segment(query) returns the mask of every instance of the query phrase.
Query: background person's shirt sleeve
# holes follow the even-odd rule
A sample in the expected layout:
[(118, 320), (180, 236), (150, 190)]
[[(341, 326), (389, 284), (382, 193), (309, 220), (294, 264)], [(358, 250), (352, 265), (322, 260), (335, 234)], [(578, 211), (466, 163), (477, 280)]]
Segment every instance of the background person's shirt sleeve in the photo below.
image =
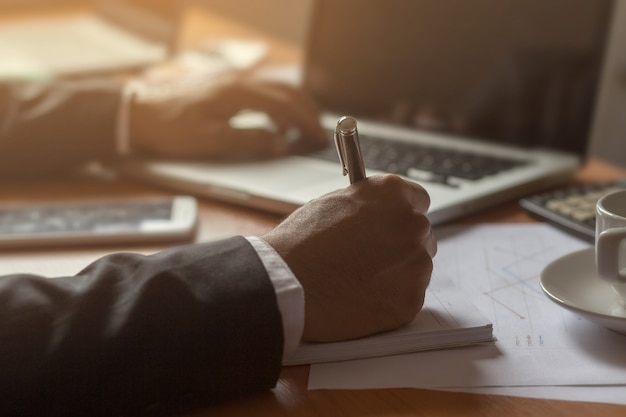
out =
[(41, 177), (74, 169), (94, 160), (105, 160), (116, 155), (116, 131), (119, 105), (121, 99), (122, 83), (112, 79), (102, 79), (71, 81), (58, 81), (46, 83), (0, 83), (0, 180), (8, 180)]

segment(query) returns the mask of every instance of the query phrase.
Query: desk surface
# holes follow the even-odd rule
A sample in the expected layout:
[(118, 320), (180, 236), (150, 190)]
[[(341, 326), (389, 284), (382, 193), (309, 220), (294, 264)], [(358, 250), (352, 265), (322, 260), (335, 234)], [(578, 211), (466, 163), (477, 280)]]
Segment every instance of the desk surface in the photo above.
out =
[[(192, 416), (278, 416), (283, 415), (306, 416), (468, 416), (579, 416), (600, 415), (606, 417), (626, 415), (626, 407), (613, 405), (445, 392), (416, 389), (307, 391), (308, 366), (284, 367), (278, 386), (268, 393), (196, 412)], [(49, 181), (25, 184), (0, 184), (0, 203), (96, 197), (169, 194), (168, 191), (130, 183), (102, 182), (87, 180), (70, 181)], [(280, 217), (203, 199), (200, 205), (201, 224), (197, 240), (206, 241), (236, 234), (249, 235), (262, 233), (280, 222)], [(188, 44), (202, 36), (227, 33), (242, 36), (257, 36), (255, 31), (223, 17), (192, 12), (185, 23), (188, 28), (181, 36), (181, 44)], [(76, 255), (98, 257), (111, 251), (129, 249), (124, 247), (99, 247), (50, 251), (17, 251), (0, 253), (0, 263), (5, 264), (31, 257), (56, 259), (60, 256), (72, 257)], [(517, 202), (510, 202), (467, 218), (459, 219), (457, 223), (467, 224), (485, 222), (529, 222), (534, 221), (518, 207)], [(625, 175), (626, 171), (594, 160), (589, 162), (576, 178), (579, 183), (615, 179)], [(276, 39), (269, 39), (273, 46), (267, 60), (281, 63), (300, 59), (299, 53), (294, 46)], [(155, 251), (158, 247), (132, 247), (135, 251)]]
[[(277, 388), (265, 394), (197, 412), (192, 416), (276, 416), (280, 415), (309, 416), (448, 416), (506, 416), (522, 415), (545, 416), (578, 416), (601, 415), (605, 417), (626, 415), (626, 406), (458, 393), (452, 393), (415, 389), (307, 391), (308, 366), (284, 367)], [(108, 182), (89, 180), (61, 181), (51, 180), (24, 184), (0, 184), (0, 204), (10, 202), (28, 202), (79, 198), (143, 195), (168, 195), (170, 191), (130, 183)], [(269, 214), (208, 200), (200, 200), (201, 225), (196, 241), (206, 241), (236, 234), (249, 235), (262, 233), (280, 222), (280, 217)], [(0, 264), (7, 266), (12, 262), (22, 262), (30, 257), (40, 259), (49, 257), (52, 262), (67, 257), (96, 258), (112, 251), (129, 249), (150, 252), (158, 250), (159, 246), (147, 247), (135, 247), (102, 247), (67, 249), (51, 251), (5, 251), (0, 254)], [(514, 201), (484, 211), (479, 215), (460, 219), (455, 223), (466, 224), (485, 222), (534, 222)], [(576, 178), (576, 182), (589, 182), (615, 179), (625, 175), (626, 171), (597, 161), (590, 161)]]

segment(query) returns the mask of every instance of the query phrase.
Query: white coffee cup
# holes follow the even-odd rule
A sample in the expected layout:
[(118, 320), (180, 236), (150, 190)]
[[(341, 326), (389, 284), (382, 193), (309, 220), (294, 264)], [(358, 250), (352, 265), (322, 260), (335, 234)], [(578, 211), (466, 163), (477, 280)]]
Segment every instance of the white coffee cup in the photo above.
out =
[(626, 309), (626, 189), (608, 194), (600, 198), (596, 205), (596, 233), (595, 237), (596, 265), (598, 276), (609, 284), (619, 298), (620, 305)]

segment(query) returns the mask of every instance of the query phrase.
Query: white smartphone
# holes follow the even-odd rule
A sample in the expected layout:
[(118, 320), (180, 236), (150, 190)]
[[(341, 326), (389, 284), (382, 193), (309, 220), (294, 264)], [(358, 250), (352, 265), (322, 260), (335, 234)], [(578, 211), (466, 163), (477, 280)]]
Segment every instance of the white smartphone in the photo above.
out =
[(88, 200), (0, 206), (0, 248), (8, 248), (95, 244), (140, 243), (190, 241), (197, 230), (198, 216), (197, 202), (193, 197), (185, 196), (173, 197), (148, 197), (107, 200)]

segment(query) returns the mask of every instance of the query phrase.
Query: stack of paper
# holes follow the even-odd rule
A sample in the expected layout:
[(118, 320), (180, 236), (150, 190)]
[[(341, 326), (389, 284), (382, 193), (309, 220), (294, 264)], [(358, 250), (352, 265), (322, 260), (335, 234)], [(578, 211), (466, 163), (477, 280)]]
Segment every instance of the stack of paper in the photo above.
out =
[(544, 223), (530, 224), (493, 224), (445, 227), (437, 230), (438, 245), (431, 285), (443, 280), (453, 282), (494, 326), (497, 343), (471, 346), (460, 349), (437, 350), (358, 360), (311, 365), (308, 389), (344, 389), (421, 388), (533, 397), (626, 404), (626, 337), (581, 318), (551, 301), (541, 290), (539, 278), (546, 265), (563, 256), (591, 246)]
[(283, 363), (286, 365), (306, 364), (382, 356), (480, 343), (493, 341), (492, 323), (482, 315), (474, 305), (467, 301), (467, 296), (449, 281), (439, 280), (432, 283), (427, 293), (424, 307), (413, 322), (397, 330), (359, 339), (332, 343), (310, 343), (301, 345), (294, 355)]

